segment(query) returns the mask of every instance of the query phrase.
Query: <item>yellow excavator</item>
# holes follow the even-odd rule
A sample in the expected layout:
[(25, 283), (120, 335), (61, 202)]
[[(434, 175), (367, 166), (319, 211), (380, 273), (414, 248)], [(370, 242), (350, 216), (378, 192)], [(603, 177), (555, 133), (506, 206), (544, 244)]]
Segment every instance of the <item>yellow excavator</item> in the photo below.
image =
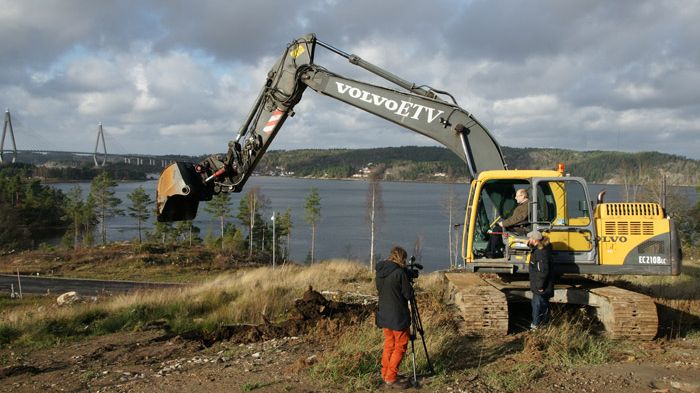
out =
[[(505, 334), (508, 330), (508, 300), (532, 297), (527, 287), (512, 277), (527, 272), (530, 249), (521, 235), (505, 232), (497, 254), (487, 253), (488, 239), (494, 234), (491, 225), (500, 216), (506, 217), (515, 205), (515, 194), (521, 188), (529, 192), (527, 230), (540, 230), (553, 244), (554, 270), (562, 276), (556, 287), (553, 301), (591, 306), (611, 336), (651, 340), (657, 333), (658, 321), (655, 303), (648, 296), (581, 278), (582, 275), (679, 275), (682, 257), (677, 229), (659, 204), (651, 203), (605, 203), (601, 195), (592, 200), (585, 179), (567, 175), (562, 164), (555, 170), (517, 170), (508, 168), (498, 143), (483, 125), (470, 113), (458, 105), (454, 97), (447, 92), (409, 82), (360, 58), (332, 46), (309, 34), (291, 42), (269, 72), (264, 85), (234, 140), (230, 141), (226, 155), (213, 155), (198, 163), (174, 162), (163, 171), (157, 185), (157, 219), (162, 222), (194, 219), (200, 201), (210, 200), (215, 193), (240, 191), (286, 120), (294, 115), (294, 107), (301, 99), (307, 87), (435, 140), (456, 154), (465, 162), (468, 172), (469, 192), (464, 219), (461, 254), (464, 264), (444, 274), (449, 288), (447, 301), (457, 309), (462, 329), (467, 334)], [(400, 87), (401, 91), (342, 77), (315, 63), (317, 48), (323, 48)]]

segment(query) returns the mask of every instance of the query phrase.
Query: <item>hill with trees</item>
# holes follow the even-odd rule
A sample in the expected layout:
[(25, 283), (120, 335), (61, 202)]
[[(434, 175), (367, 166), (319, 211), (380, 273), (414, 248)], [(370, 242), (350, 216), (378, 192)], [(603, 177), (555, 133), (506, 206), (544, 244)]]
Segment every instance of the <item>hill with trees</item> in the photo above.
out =
[[(367, 149), (332, 149), (322, 150), (314, 149), (269, 151), (261, 160), (257, 168), (257, 174), (286, 175), (298, 177), (338, 178), (365, 177), (371, 167), (381, 164), (386, 167), (384, 180), (415, 181), (455, 181), (466, 178), (466, 165), (445, 147), (430, 147), (405, 146)], [(648, 176), (657, 177), (661, 174), (665, 174), (670, 185), (696, 185), (700, 183), (700, 161), (674, 155), (656, 152), (631, 153), (608, 151), (579, 151), (543, 148), (519, 148), (503, 147), (503, 153), (510, 169), (554, 169), (558, 163), (564, 163), (569, 174), (586, 178), (589, 182), (604, 183), (643, 183)]]

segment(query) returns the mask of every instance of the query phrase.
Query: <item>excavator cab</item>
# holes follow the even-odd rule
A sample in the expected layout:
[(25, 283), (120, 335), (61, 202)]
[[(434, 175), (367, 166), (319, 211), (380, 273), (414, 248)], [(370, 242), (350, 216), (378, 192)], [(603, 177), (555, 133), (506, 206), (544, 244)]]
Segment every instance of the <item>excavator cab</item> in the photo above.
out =
[[(471, 250), (471, 255), (467, 255), (466, 262), (477, 262), (484, 258), (490, 236), (501, 235), (503, 239), (498, 258), (507, 270), (516, 270), (524, 269), (529, 251), (524, 234), (532, 230), (538, 230), (550, 239), (553, 245), (553, 254), (555, 263), (573, 264), (593, 264), (597, 262), (594, 242), (596, 231), (592, 207), (585, 182), (582, 178), (564, 177), (559, 171), (486, 171), (471, 186), (476, 189), (470, 203), (474, 212), (473, 231), (471, 235), (465, 230), (466, 242)], [(515, 194), (520, 189), (527, 189), (529, 198), (528, 219), (516, 228), (510, 228), (502, 233), (498, 232), (496, 223), (510, 216), (516, 205)]]
[[(492, 233), (498, 229), (496, 225), (499, 221), (510, 216), (517, 205), (515, 198), (516, 192), (520, 189), (524, 189), (529, 190), (530, 184), (527, 180), (515, 179), (496, 179), (485, 182), (482, 188), (476, 212), (474, 247), (474, 253), (478, 258), (484, 256), (490, 237), (501, 233)], [(499, 248), (506, 248), (509, 234), (505, 235), (503, 245)], [(521, 227), (529, 226), (529, 219)]]

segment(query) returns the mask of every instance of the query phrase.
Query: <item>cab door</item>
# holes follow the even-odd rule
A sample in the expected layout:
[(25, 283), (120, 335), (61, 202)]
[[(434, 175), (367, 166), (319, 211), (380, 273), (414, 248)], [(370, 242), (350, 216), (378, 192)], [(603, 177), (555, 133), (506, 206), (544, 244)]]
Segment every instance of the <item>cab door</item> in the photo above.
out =
[(533, 227), (539, 230), (550, 239), (553, 249), (554, 263), (578, 263), (591, 264), (596, 263), (596, 252), (594, 244), (596, 234), (593, 218), (593, 213), (587, 186), (583, 178), (565, 177), (539, 178), (533, 179), (534, 194), (532, 211)]

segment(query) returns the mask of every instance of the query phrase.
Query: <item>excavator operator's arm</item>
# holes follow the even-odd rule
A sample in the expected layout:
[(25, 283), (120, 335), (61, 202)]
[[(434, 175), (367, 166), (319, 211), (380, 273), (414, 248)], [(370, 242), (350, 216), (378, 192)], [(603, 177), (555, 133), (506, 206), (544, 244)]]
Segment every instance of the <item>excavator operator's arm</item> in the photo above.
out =
[[(318, 40), (312, 33), (291, 43), (269, 72), (265, 83), (235, 140), (230, 142), (225, 156), (212, 156), (197, 164), (177, 162), (166, 168), (161, 175), (157, 188), (157, 221), (173, 221), (191, 219), (195, 217), (199, 200), (210, 200), (212, 195), (221, 192), (240, 192), (262, 156), (287, 118), (294, 115), (293, 108), (298, 103), (307, 87), (369, 112), (438, 141), (456, 154), (467, 164), (469, 174), (474, 178), (479, 171), (506, 168), (499, 145), (482, 125), (468, 112), (456, 105), (440, 99), (437, 94), (450, 95), (444, 92), (417, 86), (371, 64), (354, 55), (350, 55)], [(312, 63), (317, 44), (345, 57), (352, 63), (368, 70), (408, 90), (402, 92), (342, 77)]]

